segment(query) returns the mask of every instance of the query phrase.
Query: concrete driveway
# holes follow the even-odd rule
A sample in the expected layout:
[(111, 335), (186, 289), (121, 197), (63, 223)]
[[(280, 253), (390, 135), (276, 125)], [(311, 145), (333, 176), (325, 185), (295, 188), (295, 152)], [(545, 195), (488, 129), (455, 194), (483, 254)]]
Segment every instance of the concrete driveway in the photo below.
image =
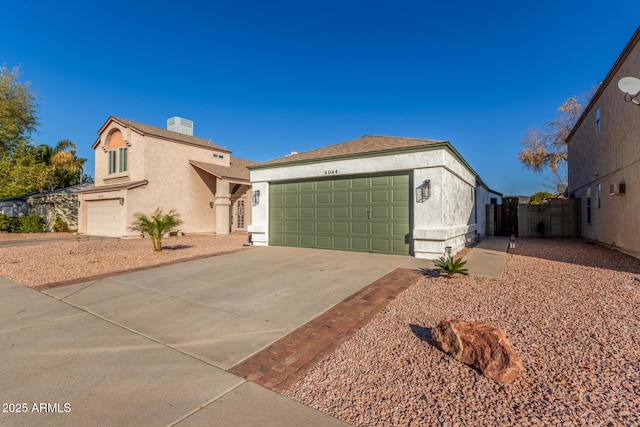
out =
[[(418, 267), (428, 262), (401, 256), (276, 247), (252, 249), (236, 253), (143, 271), (46, 291), (47, 295), (0, 278), (0, 404), (7, 405), (0, 414), (0, 425), (84, 425), (97, 423), (109, 425), (319, 425), (343, 425), (339, 421), (227, 372), (229, 368), (244, 360), (378, 278), (398, 267)], [(16, 413), (16, 403), (27, 412)]]

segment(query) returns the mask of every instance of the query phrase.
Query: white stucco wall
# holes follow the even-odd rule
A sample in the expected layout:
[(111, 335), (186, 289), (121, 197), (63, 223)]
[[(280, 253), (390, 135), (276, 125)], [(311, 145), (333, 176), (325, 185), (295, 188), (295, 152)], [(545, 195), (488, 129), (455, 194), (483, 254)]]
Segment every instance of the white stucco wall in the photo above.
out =
[[(411, 199), (410, 213), (413, 222), (412, 243), (414, 257), (432, 259), (443, 255), (445, 247), (452, 246), (452, 254), (463, 248), (475, 235), (478, 228), (475, 215), (474, 189), (476, 185), (476, 175), (451, 152), (441, 146), (436, 149), (426, 149), (422, 151), (403, 152), (380, 156), (318, 161), (314, 163), (288, 165), (251, 170), (252, 191), (260, 191), (260, 203), (253, 207), (253, 220), (249, 228), (254, 244), (262, 246), (269, 244), (269, 182), (361, 175), (399, 171), (409, 171), (411, 179)], [(431, 197), (423, 202), (415, 202), (415, 188), (426, 180), (430, 181)], [(484, 212), (484, 203), (477, 213)], [(329, 175), (326, 171), (335, 171)]]

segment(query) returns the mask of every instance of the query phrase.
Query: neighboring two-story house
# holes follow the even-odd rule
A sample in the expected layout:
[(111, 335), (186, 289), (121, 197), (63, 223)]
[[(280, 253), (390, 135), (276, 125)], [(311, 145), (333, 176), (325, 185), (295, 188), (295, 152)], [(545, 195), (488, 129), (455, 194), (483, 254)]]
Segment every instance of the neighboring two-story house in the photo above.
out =
[(470, 242), (486, 233), (485, 206), (494, 199), (499, 203), (502, 195), (489, 189), (469, 165), (448, 141), (384, 136), (365, 136), (360, 138), (302, 153), (297, 153), (274, 160), (250, 166), (253, 189), (253, 220), (249, 229), (254, 245), (280, 245), (410, 255), (420, 258), (436, 258), (448, 251), (454, 254)]
[(255, 162), (231, 156), (231, 151), (204, 139), (193, 136), (193, 122), (177, 117), (167, 120), (168, 130), (114, 117), (110, 117), (98, 132), (99, 137), (93, 146), (95, 157), (95, 185), (79, 193), (78, 232), (92, 235), (122, 237), (139, 235), (129, 229), (134, 219), (134, 213), (140, 212), (150, 215), (157, 207), (166, 212), (174, 208), (184, 220), (180, 230), (185, 233), (216, 233), (222, 235), (238, 230), (244, 230), (251, 221), (250, 184), (248, 166)]
[(615, 247), (636, 257), (640, 256), (640, 97), (632, 101), (632, 94), (624, 94), (617, 85), (624, 77), (634, 77), (640, 79), (640, 28), (638, 28), (586, 107), (567, 139), (568, 147), (568, 190), (570, 198), (581, 198), (581, 234), (585, 238)]

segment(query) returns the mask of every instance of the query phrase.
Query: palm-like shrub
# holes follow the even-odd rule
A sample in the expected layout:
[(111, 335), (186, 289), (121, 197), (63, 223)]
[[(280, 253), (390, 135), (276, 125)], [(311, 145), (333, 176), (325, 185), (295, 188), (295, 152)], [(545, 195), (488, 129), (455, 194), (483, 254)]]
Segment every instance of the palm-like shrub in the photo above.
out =
[(140, 212), (134, 214), (135, 220), (129, 229), (133, 231), (137, 231), (143, 235), (149, 235), (152, 240), (154, 251), (162, 251), (162, 239), (164, 235), (170, 232), (182, 223), (180, 216), (173, 208), (167, 214), (163, 214), (162, 210), (158, 207), (150, 217)]
[(468, 275), (468, 270), (464, 266), (467, 262), (466, 260), (458, 259), (454, 259), (450, 256), (443, 256), (433, 261), (435, 267), (434, 270), (440, 273), (445, 273), (449, 279), (456, 274)]

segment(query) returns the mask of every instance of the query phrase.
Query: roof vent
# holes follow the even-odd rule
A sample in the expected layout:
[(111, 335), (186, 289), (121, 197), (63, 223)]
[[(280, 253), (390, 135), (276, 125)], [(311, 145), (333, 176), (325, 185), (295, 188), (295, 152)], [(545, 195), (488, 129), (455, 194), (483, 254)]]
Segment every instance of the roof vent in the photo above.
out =
[(167, 129), (171, 131), (191, 136), (193, 135), (194, 122), (190, 120), (182, 118), (176, 116), (171, 118), (167, 119)]
[(291, 153), (284, 156), (285, 157), (287, 157), (299, 154), (297, 151), (291, 151)]

